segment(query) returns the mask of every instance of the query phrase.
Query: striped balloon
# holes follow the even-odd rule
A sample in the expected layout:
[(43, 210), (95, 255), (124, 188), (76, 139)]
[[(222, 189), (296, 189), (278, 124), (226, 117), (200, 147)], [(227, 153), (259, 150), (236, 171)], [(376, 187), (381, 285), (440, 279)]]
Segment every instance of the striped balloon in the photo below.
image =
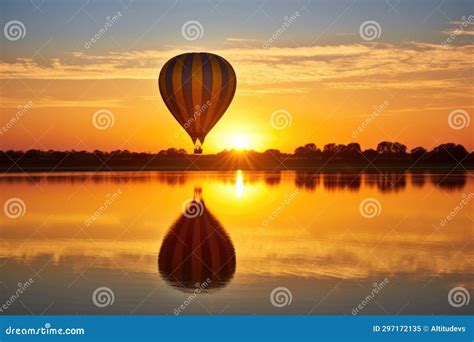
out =
[(159, 77), (159, 87), (161, 95), (166, 105), (174, 117), (189, 135), (195, 144), (198, 140), (202, 144), (206, 136), (219, 120), (225, 112), (232, 100), (236, 89), (236, 75), (230, 63), (220, 56), (209, 53), (186, 53), (171, 58), (162, 68)]
[(198, 201), (202, 208), (201, 215), (189, 216), (181, 215), (164, 238), (158, 257), (158, 266), (161, 276), (172, 285), (186, 292), (195, 290), (197, 287), (201, 287), (203, 291), (215, 289), (225, 286), (235, 273), (236, 265), (235, 251), (231, 240), (220, 223), (206, 208), (203, 201)]

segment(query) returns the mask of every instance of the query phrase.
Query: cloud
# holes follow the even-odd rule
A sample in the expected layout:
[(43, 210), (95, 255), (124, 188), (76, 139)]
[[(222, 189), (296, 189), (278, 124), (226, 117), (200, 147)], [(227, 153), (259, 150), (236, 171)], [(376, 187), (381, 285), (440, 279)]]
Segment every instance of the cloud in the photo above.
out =
[[(77, 108), (81, 107), (86, 108), (101, 108), (99, 107), (112, 108), (121, 107), (124, 103), (119, 99), (107, 99), (93, 100), (88, 98), (87, 100), (71, 100), (65, 99), (55, 98), (48, 96), (41, 97), (34, 98), (34, 108), (49, 108), (53, 107), (66, 108)], [(23, 98), (0, 96), (0, 101), (5, 108), (20, 108), (25, 104), (25, 99)]]
[(450, 21), (447, 26), (451, 26), (451, 27), (441, 32), (446, 35), (455, 37), (460, 36), (474, 36), (474, 16), (470, 15), (469, 17), (462, 17), (462, 20), (454, 21)]
[(452, 29), (443, 31), (441, 32), (449, 36), (453, 35), (458, 36), (474, 36), (474, 30), (465, 30), (455, 29)]
[[(465, 87), (466, 78), (472, 80), (472, 56), (474, 49), (472, 45), (452, 46), (412, 42), (399, 46), (388, 44), (359, 44), (287, 48), (273, 47), (267, 49), (244, 47), (233, 47), (212, 51), (226, 58), (235, 68), (239, 81), (239, 90), (246, 92), (262, 92), (288, 93), (310, 91), (316, 87), (324, 87), (350, 89), (375, 88), (415, 89), (421, 87), (428, 89)], [(102, 55), (94, 55), (81, 52), (73, 52), (62, 58), (54, 58), (49, 65), (40, 64), (31, 59), (18, 59), (15, 63), (0, 62), (0, 79), (65, 79), (69, 80), (92, 79), (156, 79), (163, 64), (170, 58), (185, 51), (177, 49), (121, 52), (112, 52)]]
[(241, 38), (235, 38), (229, 37), (231, 38), (226, 38), (224, 42), (224, 46), (229, 47), (247, 47), (245, 48), (252, 47), (258, 47), (262, 45), (262, 41), (257, 39)]

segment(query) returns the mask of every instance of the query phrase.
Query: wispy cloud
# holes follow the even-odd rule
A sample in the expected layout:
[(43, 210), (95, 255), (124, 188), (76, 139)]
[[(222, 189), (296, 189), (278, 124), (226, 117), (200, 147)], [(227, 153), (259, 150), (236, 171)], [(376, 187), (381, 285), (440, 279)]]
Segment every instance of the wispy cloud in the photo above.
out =
[[(332, 46), (319, 46), (288, 48), (273, 47), (268, 49), (237, 47), (212, 51), (228, 59), (236, 70), (239, 80), (239, 90), (246, 91), (283, 92), (308, 91), (317, 86), (341, 88), (391, 88), (410, 89), (419, 87), (428, 88), (452, 88), (465, 84), (466, 77), (472, 78), (472, 73), (465, 71), (472, 70), (472, 58), (474, 47), (469, 45), (451, 46), (412, 42), (400, 47), (389, 44), (359, 44)], [(54, 58), (49, 65), (40, 64), (32, 59), (19, 59), (13, 63), (0, 62), (0, 78), (49, 79), (155, 79), (164, 63), (173, 56), (184, 52), (182, 49), (113, 52), (102, 55), (94, 55), (81, 52), (71, 52), (67, 58)]]
[(443, 34), (450, 35), (454, 34), (457, 36), (474, 36), (474, 28), (470, 30), (464, 30), (454, 29), (446, 30), (442, 32)]
[(462, 17), (462, 20), (452, 21), (451, 20), (448, 24), (449, 28), (446, 28), (448, 29), (442, 31), (443, 34), (450, 36), (454, 35), (455, 36), (474, 36), (474, 16), (470, 15), (469, 17)]

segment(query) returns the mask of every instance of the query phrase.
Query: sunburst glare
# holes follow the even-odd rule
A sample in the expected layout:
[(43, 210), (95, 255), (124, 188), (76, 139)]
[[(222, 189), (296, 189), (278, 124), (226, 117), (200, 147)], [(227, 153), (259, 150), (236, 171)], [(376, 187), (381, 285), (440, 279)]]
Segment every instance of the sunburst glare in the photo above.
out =
[(239, 133), (240, 134), (235, 134), (231, 136), (231, 147), (237, 150), (241, 150), (248, 149), (250, 146), (250, 137), (247, 135)]

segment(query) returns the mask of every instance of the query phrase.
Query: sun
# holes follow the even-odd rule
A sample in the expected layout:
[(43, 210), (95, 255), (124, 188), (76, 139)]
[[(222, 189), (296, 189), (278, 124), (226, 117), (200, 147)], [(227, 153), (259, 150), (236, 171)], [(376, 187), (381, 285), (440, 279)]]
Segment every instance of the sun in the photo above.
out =
[(250, 137), (244, 134), (233, 134), (231, 137), (231, 145), (233, 149), (239, 150), (248, 149), (250, 146)]

